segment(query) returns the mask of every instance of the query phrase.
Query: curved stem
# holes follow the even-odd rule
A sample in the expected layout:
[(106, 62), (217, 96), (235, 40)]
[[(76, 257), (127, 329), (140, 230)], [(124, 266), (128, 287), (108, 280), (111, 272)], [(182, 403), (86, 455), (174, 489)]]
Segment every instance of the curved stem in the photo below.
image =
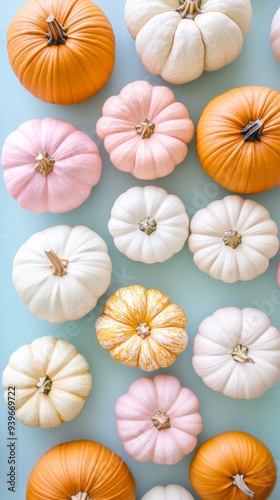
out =
[(153, 217), (149, 216), (148, 216), (144, 218), (139, 222), (139, 229), (144, 232), (148, 235), (151, 235), (155, 230), (156, 232), (157, 223)]
[(248, 355), (249, 348), (241, 344), (237, 344), (234, 348), (231, 354), (234, 360), (234, 361), (242, 363), (251, 363), (255, 364), (255, 361), (251, 358)]
[(90, 495), (86, 492), (80, 492), (75, 495), (71, 496), (71, 500), (93, 500), (88, 496)]
[(223, 241), (226, 246), (229, 246), (234, 249), (242, 242), (242, 236), (236, 231), (230, 229), (224, 233)]
[(171, 427), (170, 423), (170, 419), (168, 415), (165, 412), (157, 411), (151, 418), (153, 422), (153, 424), (159, 431), (166, 428), (170, 428)]
[(258, 118), (257, 120), (249, 120), (248, 124), (241, 131), (241, 132), (244, 136), (244, 142), (250, 141), (251, 142), (255, 142), (256, 140), (260, 141), (261, 140), (261, 136), (264, 125), (262, 118)]
[(34, 168), (35, 168), (36, 171), (40, 172), (43, 176), (47, 176), (49, 173), (53, 171), (53, 169), (55, 162), (49, 155), (46, 151), (40, 151), (38, 155), (35, 159), (37, 162)]
[(179, 0), (180, 2), (180, 7), (179, 7), (175, 10), (180, 13), (180, 14), (183, 19), (187, 18), (188, 19), (193, 19), (201, 12), (200, 8), (201, 0)]
[(47, 44), (50, 45), (57, 45), (64, 44), (66, 40), (68, 37), (66, 34), (67, 29), (61, 26), (54, 16), (53, 14), (50, 14), (48, 18), (47, 17), (46, 22), (48, 26), (48, 32), (46, 36), (48, 40)]
[(39, 377), (38, 381), (36, 385), (36, 386), (39, 390), (39, 392), (41, 392), (46, 395), (48, 395), (51, 390), (52, 380), (47, 376), (49, 375), (44, 375), (46, 376)]
[(151, 122), (147, 119), (146, 118), (141, 121), (138, 122), (135, 126), (136, 133), (141, 136), (142, 139), (148, 138), (154, 133), (155, 125), (155, 124)]
[(233, 482), (232, 484), (238, 487), (243, 493), (251, 498), (253, 498), (255, 497), (255, 493), (250, 490), (247, 486), (244, 480), (245, 475), (243, 474), (239, 474), (239, 473), (234, 476), (232, 476)]
[(53, 269), (52, 273), (54, 274), (52, 275), (62, 276), (67, 274), (67, 266), (68, 262), (66, 259), (62, 259), (57, 256), (54, 251), (50, 249), (45, 249), (45, 253), (50, 261)]

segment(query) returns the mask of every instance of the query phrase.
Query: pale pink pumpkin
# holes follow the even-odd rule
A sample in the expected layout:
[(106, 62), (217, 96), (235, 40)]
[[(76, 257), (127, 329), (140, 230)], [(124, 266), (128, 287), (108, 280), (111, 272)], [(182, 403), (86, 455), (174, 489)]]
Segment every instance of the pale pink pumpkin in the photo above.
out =
[(188, 143), (192, 140), (194, 133), (194, 126), (189, 116), (189, 112), (185, 105), (176, 101), (176, 97), (172, 90), (164, 86), (154, 86), (145, 81), (135, 81), (125, 86), (118, 95), (109, 97), (104, 104), (102, 110), (103, 116), (97, 121), (96, 130), (98, 135), (104, 142), (104, 146), (109, 154), (112, 164), (119, 170), (130, 173), (137, 178), (145, 180), (150, 180), (166, 176), (172, 172), (178, 164), (184, 160), (188, 152)]
[(117, 401), (115, 407), (117, 418), (117, 426), (118, 432), (127, 453), (140, 462), (151, 461), (157, 464), (174, 464), (178, 462), (186, 455), (192, 452), (197, 444), (197, 437), (202, 429), (202, 418), (199, 412), (199, 401), (197, 397), (190, 389), (181, 386), (180, 382), (176, 377), (166, 374), (160, 374), (153, 378), (141, 377), (131, 384), (127, 393), (121, 396)]
[(21, 124), (18, 129), (9, 134), (3, 145), (1, 161), (4, 171), (4, 179), (8, 190), (12, 197), (16, 199), (23, 208), (37, 213), (50, 212), (57, 213), (66, 212), (76, 208), (84, 202), (90, 194), (93, 186), (97, 184), (100, 178), (102, 169), (102, 162), (99, 149), (89, 136), (66, 121), (54, 118), (45, 118), (43, 119), (32, 119)]
[(273, 55), (278, 62), (280, 62), (280, 6), (275, 13), (272, 20), (270, 30), (270, 41)]

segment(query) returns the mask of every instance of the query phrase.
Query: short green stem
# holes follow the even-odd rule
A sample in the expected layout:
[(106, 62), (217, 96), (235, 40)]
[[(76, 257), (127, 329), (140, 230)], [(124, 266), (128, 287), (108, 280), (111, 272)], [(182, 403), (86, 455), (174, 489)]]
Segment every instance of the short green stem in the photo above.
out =
[(180, 6), (175, 10), (180, 14), (183, 19), (194, 19), (197, 15), (201, 13), (200, 7), (201, 1), (202, 0), (179, 0), (180, 2)]
[(238, 247), (239, 243), (240, 245), (242, 241), (242, 237), (237, 231), (233, 230), (230, 229), (224, 233), (223, 241), (226, 246), (229, 246), (234, 249)]
[(52, 382), (52, 380), (47, 376), (49, 375), (45, 375), (40, 377), (39, 377), (38, 381), (36, 385), (36, 386), (39, 390), (39, 392), (44, 393), (42, 394), (48, 395), (51, 390)]
[(234, 348), (231, 354), (234, 360), (234, 361), (242, 363), (250, 363), (255, 364), (255, 362), (252, 358), (248, 356), (249, 349), (248, 347), (241, 344), (237, 344)]
[(142, 219), (139, 223), (139, 229), (144, 232), (148, 235), (151, 235), (155, 230), (156, 232), (157, 224), (157, 223), (154, 218), (150, 216), (146, 216), (146, 217)]

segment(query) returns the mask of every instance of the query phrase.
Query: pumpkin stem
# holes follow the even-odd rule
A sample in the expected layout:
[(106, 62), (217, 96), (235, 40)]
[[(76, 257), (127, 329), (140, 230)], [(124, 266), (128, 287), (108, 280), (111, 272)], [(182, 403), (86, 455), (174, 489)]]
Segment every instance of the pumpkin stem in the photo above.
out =
[(154, 218), (150, 216), (147, 216), (139, 222), (139, 229), (144, 232), (148, 235), (150, 235), (156, 230), (157, 224)]
[(145, 339), (149, 334), (150, 336), (150, 326), (145, 322), (139, 322), (136, 328), (137, 334), (143, 339)]
[(254, 498), (256, 494), (249, 489), (244, 481), (245, 474), (238, 474), (240, 473), (236, 474), (238, 475), (232, 476), (233, 482), (232, 484), (237, 486), (243, 493), (251, 498)]
[(49, 173), (53, 171), (53, 167), (55, 162), (49, 155), (46, 151), (40, 151), (38, 155), (35, 159), (37, 162), (34, 168), (35, 168), (36, 171), (40, 172), (43, 176), (47, 176)]
[(226, 246), (229, 246), (234, 249), (242, 242), (242, 237), (237, 231), (231, 230), (229, 230), (224, 233), (223, 241)]
[(170, 423), (170, 419), (168, 415), (165, 412), (157, 411), (151, 418), (153, 422), (153, 424), (159, 431), (166, 428), (170, 428), (171, 427)]
[(154, 133), (155, 125), (155, 124), (151, 122), (147, 119), (146, 118), (141, 121), (140, 121), (135, 125), (135, 129), (138, 135), (140, 135), (142, 139), (149, 138)]
[(46, 33), (46, 36), (48, 40), (47, 44), (50, 45), (56, 45), (65, 44), (65, 42), (68, 37), (66, 34), (67, 29), (61, 26), (57, 20), (55, 18), (53, 14), (50, 14), (48, 18), (47, 17), (46, 22), (48, 26), (48, 33)]
[(176, 12), (180, 13), (180, 14), (182, 18), (193, 19), (195, 18), (197, 14), (201, 13), (200, 7), (201, 1), (202, 0), (179, 0), (181, 6), (176, 9)]
[(39, 390), (39, 392), (41, 392), (46, 395), (48, 395), (51, 390), (52, 380), (47, 376), (49, 375), (47, 375), (39, 377), (37, 384), (35, 385)]
[(52, 275), (62, 276), (67, 274), (67, 268), (68, 262), (66, 259), (62, 259), (57, 256), (53, 250), (49, 249), (44, 251), (50, 261), (53, 269), (52, 273), (54, 274)]
[(251, 142), (255, 142), (256, 140), (260, 141), (261, 139), (261, 135), (263, 130), (264, 124), (264, 123), (261, 117), (256, 120), (249, 120), (248, 124), (241, 131), (241, 132), (244, 136), (244, 142), (251, 141)]
[(237, 344), (234, 348), (231, 354), (234, 360), (234, 361), (242, 363), (251, 363), (255, 364), (255, 361), (251, 358), (248, 355), (249, 348), (241, 344)]
[(87, 492), (79, 492), (78, 494), (71, 496), (71, 500), (92, 500), (89, 496)]

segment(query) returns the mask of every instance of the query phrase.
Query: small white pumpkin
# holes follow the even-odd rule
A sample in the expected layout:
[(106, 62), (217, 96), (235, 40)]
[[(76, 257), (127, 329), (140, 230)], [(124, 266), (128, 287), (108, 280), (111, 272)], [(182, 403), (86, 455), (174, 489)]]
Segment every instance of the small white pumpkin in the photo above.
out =
[(266, 271), (269, 265), (269, 259), (275, 256), (279, 247), (278, 228), (275, 222), (271, 219), (268, 211), (265, 207), (253, 200), (244, 199), (237, 195), (229, 195), (222, 199), (213, 201), (205, 208), (200, 209), (193, 217), (190, 224), (190, 235), (188, 239), (189, 248), (193, 255), (194, 262), (200, 270), (207, 273), (212, 277), (230, 283), (240, 280), (246, 281), (251, 280)]
[[(71, 420), (76, 417), (84, 405), (92, 386), (92, 379), (87, 361), (83, 355), (78, 352), (76, 347), (68, 341), (50, 336), (45, 336), (34, 340), (31, 344), (20, 346), (10, 357), (9, 362), (3, 372), (2, 381), (4, 388), (4, 398), (20, 422), (30, 427), (35, 427), (39, 426), (47, 428), (54, 427)], [(15, 394), (11, 391), (15, 386)]]
[(140, 187), (136, 186), (129, 189), (117, 198), (111, 210), (111, 217), (108, 224), (108, 228), (117, 249), (122, 253), (132, 260), (150, 264), (167, 260), (182, 249), (189, 235), (189, 219), (184, 204), (177, 196), (169, 194), (162, 188), (155, 186), (150, 186)]
[(277, 382), (280, 376), (280, 332), (273, 326), (265, 313), (257, 309), (248, 307), (240, 310), (236, 307), (228, 307), (219, 309), (212, 315), (203, 320), (199, 327), (193, 343), (193, 366), (196, 372), (210, 388), (232, 398), (250, 399), (259, 397)]
[(194, 500), (194, 498), (188, 490), (179, 485), (175, 484), (170, 484), (166, 487), (162, 486), (155, 486), (144, 495), (141, 500)]
[(105, 242), (99, 235), (87, 227), (81, 225), (72, 227), (67, 225), (57, 225), (34, 234), (21, 246), (14, 258), (12, 278), (17, 292), (34, 316), (56, 323), (79, 319), (92, 310), (96, 305), (99, 298), (103, 295), (110, 285), (112, 269), (112, 265)]
[(174, 84), (182, 84), (197, 79), (204, 71), (215, 71), (229, 64), (240, 54), (243, 44), (243, 38), (249, 29), (252, 17), (251, 0), (127, 0), (125, 6), (125, 21), (129, 32), (135, 40), (136, 50), (144, 67), (149, 73), (159, 75), (168, 82)]

